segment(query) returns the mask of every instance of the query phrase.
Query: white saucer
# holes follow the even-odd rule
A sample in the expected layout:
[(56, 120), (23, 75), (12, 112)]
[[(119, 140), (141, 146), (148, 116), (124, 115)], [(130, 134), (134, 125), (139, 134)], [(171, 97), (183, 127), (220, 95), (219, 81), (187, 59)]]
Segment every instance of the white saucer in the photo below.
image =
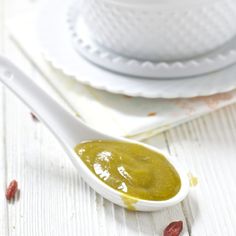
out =
[(71, 0), (58, 1), (54, 0), (50, 1), (45, 1), (41, 9), (38, 19), (38, 34), (39, 42), (46, 59), (52, 63), (52, 65), (61, 70), (67, 75), (73, 76), (80, 82), (91, 86), (95, 88), (105, 90), (109, 92), (123, 94), (133, 96), (139, 96), (149, 98), (156, 98), (160, 97), (165, 98), (190, 97), (210, 95), (222, 92), (226, 92), (236, 88), (236, 64), (221, 71), (197, 77), (185, 79), (165, 80), (140, 79), (135, 77), (125, 76), (113, 73), (100, 68), (92, 64), (86, 60), (75, 51), (70, 34), (68, 29), (66, 20), (68, 9), (72, 4)]
[(197, 76), (220, 70), (235, 63), (236, 61), (236, 37), (235, 37), (220, 48), (202, 56), (187, 60), (166, 62), (161, 61), (157, 62), (145, 60), (138, 60), (134, 58), (129, 58), (118, 54), (101, 46), (91, 39), (86, 26), (81, 18), (79, 9), (77, 5), (72, 5), (68, 11), (68, 27), (76, 50), (87, 59), (97, 65), (115, 72), (133, 76), (137, 76), (143, 78), (161, 79), (179, 78)]

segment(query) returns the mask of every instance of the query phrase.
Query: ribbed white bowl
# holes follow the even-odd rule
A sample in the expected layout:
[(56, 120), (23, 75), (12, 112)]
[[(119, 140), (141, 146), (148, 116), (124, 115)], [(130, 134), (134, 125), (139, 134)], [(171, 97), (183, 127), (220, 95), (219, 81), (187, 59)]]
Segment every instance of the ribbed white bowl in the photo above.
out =
[(78, 4), (80, 10), (79, 14), (87, 28), (91, 38), (97, 43), (111, 51), (126, 56), (139, 59), (158, 61), (167, 61), (190, 58), (206, 53), (222, 45), (233, 37), (236, 33), (236, 0), (201, 0), (197, 1), (191, 0), (181, 0), (177, 1), (169, 0), (164, 1), (144, 0), (135, 1), (131, 0), (79, 0)]
[(73, 44), (76, 50), (87, 59), (95, 64), (112, 71), (145, 79), (151, 78), (156, 79), (182, 78), (204, 74), (216, 71), (236, 63), (236, 36), (222, 47), (209, 53), (203, 55), (189, 60), (179, 60), (168, 62), (156, 62), (149, 60), (138, 60), (134, 58), (129, 58), (106, 49), (107, 48), (102, 47), (90, 39), (86, 28), (80, 18), (79, 9), (73, 4), (68, 11), (67, 23), (69, 32), (71, 35)]

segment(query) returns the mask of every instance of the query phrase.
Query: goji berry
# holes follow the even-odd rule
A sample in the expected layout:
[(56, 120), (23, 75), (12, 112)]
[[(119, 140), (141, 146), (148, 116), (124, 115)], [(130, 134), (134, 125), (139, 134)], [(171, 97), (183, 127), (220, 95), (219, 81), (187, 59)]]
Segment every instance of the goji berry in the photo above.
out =
[(13, 180), (13, 182), (12, 180), (6, 190), (6, 199), (8, 200), (12, 200), (10, 199), (14, 198), (15, 195), (18, 189), (18, 184), (16, 180)]
[(166, 228), (165, 228), (163, 236), (179, 236), (183, 228), (183, 222), (181, 221), (177, 221), (175, 222), (170, 223)]
[(156, 116), (156, 112), (150, 112), (146, 115), (149, 116)]

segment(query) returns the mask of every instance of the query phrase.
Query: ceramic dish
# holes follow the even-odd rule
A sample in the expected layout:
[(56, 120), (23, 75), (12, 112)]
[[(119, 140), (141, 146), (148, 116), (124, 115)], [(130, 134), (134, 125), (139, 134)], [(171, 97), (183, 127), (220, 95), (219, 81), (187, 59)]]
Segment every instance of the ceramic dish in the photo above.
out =
[(108, 50), (95, 42), (89, 37), (89, 34), (80, 16), (80, 9), (77, 9), (74, 3), (68, 11), (68, 26), (75, 49), (86, 58), (97, 65), (112, 71), (128, 75), (141, 77), (144, 78), (155, 78), (155, 79), (187, 77), (199, 75), (219, 70), (236, 62), (236, 36), (221, 48), (203, 56), (194, 58), (190, 60), (170, 62), (156, 62), (144, 60), (137, 60), (133, 58), (129, 58)]
[(195, 57), (208, 52), (222, 45), (233, 37), (236, 33), (236, 0), (181, 0), (177, 1), (169, 0), (165, 1), (143, 0), (136, 1), (132, 0), (81, 0), (76, 2), (80, 10), (80, 16), (86, 26), (90, 36), (94, 41), (107, 49), (119, 54), (137, 59), (159, 61), (169, 61)]
[(71, 0), (66, 0), (59, 2), (56, 0), (51, 0), (43, 3), (38, 19), (37, 25), (39, 44), (47, 60), (51, 62), (53, 66), (61, 70), (67, 75), (73, 76), (80, 82), (91, 86), (95, 88), (105, 90), (109, 92), (123, 94), (133, 96), (139, 96), (149, 98), (156, 98), (160, 97), (165, 98), (190, 97), (210, 95), (231, 90), (236, 88), (236, 82), (235, 78), (236, 70), (236, 66), (231, 66), (224, 70), (208, 75), (187, 79), (165, 80), (136, 79), (132, 77), (119, 75), (102, 69), (93, 65), (78, 54), (75, 50), (71, 42), (71, 36), (69, 32), (66, 20), (68, 9), (72, 4)]

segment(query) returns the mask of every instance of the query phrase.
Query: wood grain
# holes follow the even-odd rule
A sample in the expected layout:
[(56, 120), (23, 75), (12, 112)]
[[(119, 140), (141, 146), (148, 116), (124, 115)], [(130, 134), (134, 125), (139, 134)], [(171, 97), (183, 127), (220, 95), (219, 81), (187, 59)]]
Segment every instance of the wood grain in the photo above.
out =
[[(5, 102), (5, 95), (3, 86), (0, 83), (0, 234), (3, 235), (8, 235), (8, 216), (7, 205), (5, 197), (6, 182), (6, 178), (7, 172), (6, 173), (7, 163), (5, 155)], [(4, 26), (5, 22), (5, 13), (4, 15), (5, 9), (5, 5), (3, 0), (0, 0), (0, 53), (4, 53), (5, 34), (5, 30)]]
[(181, 159), (199, 179), (199, 185), (193, 190), (189, 196), (183, 203), (183, 209), (188, 220), (189, 227), (193, 235), (236, 235), (235, 226), (236, 220), (235, 211), (231, 209), (236, 205), (235, 197), (236, 195), (235, 186), (235, 181), (236, 174), (235, 170), (236, 162), (235, 146), (236, 138), (234, 130), (236, 129), (235, 115), (231, 114), (235, 111), (236, 106), (231, 106), (182, 126), (167, 133), (167, 138), (170, 147), (171, 153)]

